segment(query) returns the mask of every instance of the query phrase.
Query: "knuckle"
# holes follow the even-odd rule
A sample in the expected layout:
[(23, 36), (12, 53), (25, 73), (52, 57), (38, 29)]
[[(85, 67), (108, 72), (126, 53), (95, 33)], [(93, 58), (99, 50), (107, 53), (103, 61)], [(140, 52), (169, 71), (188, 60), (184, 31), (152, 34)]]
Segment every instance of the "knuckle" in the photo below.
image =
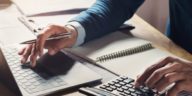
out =
[(30, 54), (29, 50), (26, 51), (29, 51), (25, 53), (24, 52), (23, 57), (25, 57), (25, 58), (29, 56)]
[(163, 60), (168, 61), (170, 61), (174, 58), (170, 56), (167, 57)]
[(182, 69), (183, 68), (183, 64), (179, 63), (175, 63), (174, 66), (176, 69)]
[(149, 74), (151, 69), (153, 68), (149, 67), (146, 69), (145, 68), (144, 74)]
[(54, 47), (53, 49), (56, 53), (57, 52), (60, 50), (58, 47)]
[(30, 57), (30, 61), (33, 61), (34, 58), (32, 54)]
[(176, 91), (179, 91), (183, 89), (181, 84), (180, 83), (176, 85), (175, 88)]
[(54, 24), (50, 25), (49, 24), (48, 29), (53, 29), (57, 28), (57, 25), (52, 25)]
[(173, 81), (172, 77), (170, 76), (165, 76), (165, 78), (164, 78), (166, 83), (172, 83)]
[(57, 25), (52, 25), (54, 24), (50, 25), (47, 27), (52, 28), (56, 26)]
[(25, 58), (29, 56), (28, 54), (23, 54), (24, 59)]
[(156, 77), (158, 77), (156, 78), (161, 77), (161, 71), (159, 70), (158, 70), (154, 71), (155, 78)]
[(147, 72), (152, 70), (153, 69), (155, 65), (153, 65), (149, 67), (145, 70)]
[(37, 38), (42, 38), (44, 35), (44, 33), (39, 33), (37, 36)]

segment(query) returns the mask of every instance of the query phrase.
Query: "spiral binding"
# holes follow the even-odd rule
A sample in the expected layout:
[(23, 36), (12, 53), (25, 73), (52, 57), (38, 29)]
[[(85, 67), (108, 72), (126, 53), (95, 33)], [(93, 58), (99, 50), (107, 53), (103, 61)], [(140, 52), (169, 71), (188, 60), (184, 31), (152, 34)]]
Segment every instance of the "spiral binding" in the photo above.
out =
[(96, 62), (105, 62), (105, 61), (117, 58), (125, 56), (130, 55), (141, 52), (154, 48), (153, 47), (151, 43), (146, 43), (148, 44), (141, 45), (136, 47), (123, 50), (115, 52), (101, 56), (97, 58), (96, 57)]

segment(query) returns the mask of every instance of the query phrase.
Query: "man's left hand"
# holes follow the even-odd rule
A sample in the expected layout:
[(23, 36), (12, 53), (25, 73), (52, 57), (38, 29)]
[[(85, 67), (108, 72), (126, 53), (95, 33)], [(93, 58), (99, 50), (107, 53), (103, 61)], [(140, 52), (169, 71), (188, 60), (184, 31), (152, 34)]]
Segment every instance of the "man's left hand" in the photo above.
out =
[(149, 88), (153, 88), (157, 90), (159, 92), (163, 91), (166, 88), (170, 85), (174, 83), (176, 84), (173, 87), (167, 91), (167, 95), (165, 96), (177, 96), (178, 93), (183, 91), (192, 92), (192, 62), (190, 62), (186, 61), (171, 57), (168, 57), (153, 65), (146, 69), (144, 73), (140, 75), (136, 81), (135, 86), (137, 87), (141, 85), (145, 85), (149, 87)]

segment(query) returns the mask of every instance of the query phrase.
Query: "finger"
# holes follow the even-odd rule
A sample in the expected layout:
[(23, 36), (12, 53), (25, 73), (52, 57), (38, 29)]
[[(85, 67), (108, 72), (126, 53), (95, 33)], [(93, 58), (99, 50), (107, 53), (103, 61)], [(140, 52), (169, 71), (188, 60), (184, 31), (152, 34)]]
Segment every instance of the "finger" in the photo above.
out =
[(177, 96), (179, 92), (184, 91), (185, 90), (185, 86), (186, 86), (183, 81), (177, 83), (168, 91), (167, 96)]
[(161, 81), (157, 83), (154, 87), (158, 92), (160, 92), (167, 88), (167, 87), (175, 82), (177, 82), (185, 79), (185, 73), (181, 72), (177, 73), (179, 72), (175, 72), (167, 74), (166, 74), (163, 79), (159, 80)]
[(155, 84), (163, 78), (163, 76), (167, 74), (168, 73), (173, 72), (181, 67), (178, 65), (181, 65), (177, 63), (177, 64), (168, 63), (167, 65), (156, 70), (150, 75), (152, 76), (149, 76), (149, 77), (146, 81), (145, 83), (148, 87), (153, 88)]
[[(42, 57), (44, 47), (46, 40), (50, 35), (47, 33), (42, 34), (38, 35), (38, 37), (36, 43), (36, 51), (38, 51), (40, 57), (41, 55)], [(46, 32), (48, 32), (47, 30)]]
[(35, 67), (36, 65), (36, 61), (38, 54), (38, 52), (36, 50), (36, 45), (34, 43), (33, 46), (31, 53), (30, 59), (31, 63), (31, 67)]
[(25, 51), (26, 47), (24, 48), (23, 48), (17, 53), (20, 55), (22, 55)]
[(49, 55), (54, 55), (60, 51), (59, 49), (54, 47), (55, 48), (49, 48), (48, 51)]
[(180, 59), (176, 59), (175, 62), (177, 62), (181, 64), (183, 64), (183, 67), (182, 65), (180, 69), (184, 71), (191, 71), (192, 67), (192, 62)]
[(157, 69), (162, 67), (166, 65), (166, 64), (174, 61), (174, 58), (170, 57), (166, 57), (166, 58), (155, 64), (149, 67), (145, 70), (143, 74), (141, 74), (141, 76), (136, 80), (135, 87), (136, 87), (140, 86), (144, 84), (145, 81), (146, 83), (146, 81), (151, 74)]
[(21, 63), (23, 64), (27, 62), (25, 61), (27, 61), (29, 56), (31, 53), (32, 45), (28, 45), (25, 50), (23, 54), (22, 55)]
[[(69, 41), (64, 39), (62, 40), (58, 40), (48, 41), (45, 45), (45, 46), (48, 50), (48, 52), (50, 55), (54, 55), (58, 52), (63, 48), (69, 47), (67, 46), (71, 44), (67, 44), (71, 42)], [(56, 41), (56, 42), (55, 43), (55, 41)]]
[(41, 33), (42, 34), (39, 34), (36, 43), (37, 41), (36, 45), (36, 49), (39, 53), (39, 55), (40, 57), (43, 53), (44, 46), (47, 38), (48, 38), (53, 35), (57, 33), (57, 29), (56, 26), (52, 25), (44, 29)]
[(177, 59), (176, 57), (175, 61), (179, 63), (184, 64), (190, 63), (191, 65), (191, 62), (183, 59)]
[(137, 75), (137, 79), (140, 78), (141, 75), (139, 75), (141, 74)]

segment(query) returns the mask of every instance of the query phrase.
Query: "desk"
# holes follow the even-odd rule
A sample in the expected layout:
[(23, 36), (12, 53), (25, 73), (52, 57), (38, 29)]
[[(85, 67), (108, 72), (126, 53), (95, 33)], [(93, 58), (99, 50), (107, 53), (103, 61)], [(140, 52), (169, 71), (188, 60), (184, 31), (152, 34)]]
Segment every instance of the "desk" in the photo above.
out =
[[(148, 40), (154, 43), (156, 47), (174, 54), (182, 58), (189, 59), (187, 60), (192, 60), (192, 58), (191, 54), (187, 52), (178, 46), (176, 45), (170, 40), (156, 29), (140, 18), (139, 16), (135, 15), (132, 19), (127, 22), (129, 22), (135, 26), (136, 26), (136, 29), (133, 31), (132, 32), (133, 35), (140, 38), (147, 40)], [(15, 95), (10, 92), (12, 91), (9, 91), (0, 81), (0, 86), (1, 94), (5, 95), (6, 96), (13, 96)], [(84, 96), (84, 95), (77, 92), (68, 92), (63, 94), (65, 94), (65, 96)]]

